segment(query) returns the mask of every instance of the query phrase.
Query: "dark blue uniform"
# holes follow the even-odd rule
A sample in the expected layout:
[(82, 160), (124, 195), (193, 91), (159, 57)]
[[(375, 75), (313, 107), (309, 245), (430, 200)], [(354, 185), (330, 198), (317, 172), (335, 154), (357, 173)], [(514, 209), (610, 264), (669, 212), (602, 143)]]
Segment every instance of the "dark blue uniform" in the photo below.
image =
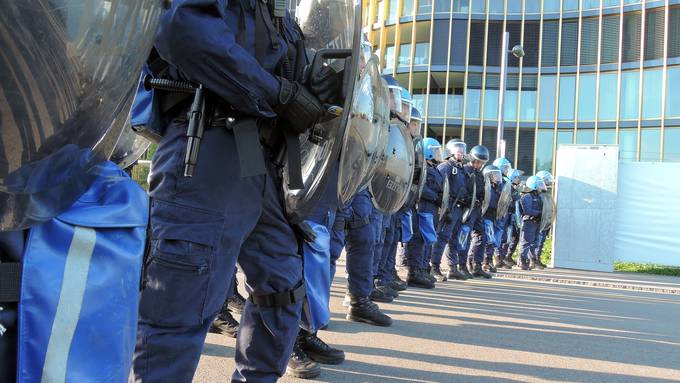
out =
[(408, 268), (425, 268), (425, 256), (426, 248), (431, 248), (431, 246), (426, 246), (420, 227), (419, 213), (427, 213), (432, 214), (434, 220), (438, 215), (438, 211), (441, 199), (444, 176), (438, 171), (436, 167), (428, 163), (426, 169), (427, 173), (426, 180), (418, 205), (411, 217), (412, 221), (413, 234), (411, 240), (406, 244), (405, 253)]
[[(478, 265), (482, 263), (484, 259), (484, 249), (486, 245), (486, 239), (482, 213), (481, 203), (484, 197), (484, 178), (482, 172), (474, 169), (471, 164), (465, 164), (464, 169), (466, 177), (468, 191), (466, 195), (471, 195), (474, 182), (476, 182), (476, 190), (475, 203), (467, 222), (465, 224), (469, 226), (472, 230), (472, 238), (469, 245), (468, 258), (472, 257), (472, 261)], [(473, 182), (473, 173), (475, 177)]]
[[(150, 178), (151, 212), (151, 249), (146, 270), (146, 286), (141, 295), (138, 337), (133, 370), (137, 379), (150, 382), (191, 382), (199, 358), (207, 330), (226, 297), (237, 259), (246, 276), (246, 289), (253, 297), (293, 291), (302, 284), (302, 262), (296, 237), (286, 218), (282, 204), (280, 172), (268, 159), (272, 153), (262, 146), (266, 174), (242, 178), (234, 133), (226, 128), (213, 128), (205, 130), (198, 165), (191, 179), (182, 176), (184, 154), (187, 146), (185, 108), (165, 117), (170, 123), (154, 157)], [(290, 17), (283, 18), (284, 34), (270, 34), (264, 56), (255, 58), (256, 20), (256, 2), (235, 2), (224, 0), (176, 0), (163, 16), (155, 44), (160, 56), (168, 62), (178, 78), (199, 82), (240, 114), (237, 123), (262, 123), (277, 116), (273, 111), (279, 92), (279, 83), (274, 74), (289, 45), (301, 38)], [(239, 381), (273, 382), (284, 373), (297, 334), (302, 302), (272, 307), (259, 306), (248, 301), (242, 316), (235, 354), (236, 368), (232, 380)]]
[(457, 250), (457, 236), (461, 222), (463, 202), (469, 194), (467, 191), (466, 180), (462, 165), (451, 159), (438, 165), (437, 170), (444, 176), (448, 177), (450, 190), (449, 208), (448, 217), (445, 217), (439, 224), (437, 236), (437, 241), (432, 248), (431, 263), (439, 266), (447, 244), (449, 248), (448, 252), (449, 266), (464, 265), (467, 259), (465, 251), (460, 253)]
[[(500, 197), (502, 191), (503, 183), (499, 183), (494, 187), (493, 185), (491, 188), (489, 207), (484, 215), (484, 219), (488, 219), (494, 222), (494, 230), (504, 230), (506, 220), (504, 219), (500, 222), (496, 222), (497, 208)], [(486, 261), (490, 263), (496, 249), (495, 244), (491, 243), (487, 243), (485, 247), (485, 251)]]
[(538, 192), (532, 192), (523, 194), (520, 199), (520, 205), (523, 223), (520, 236), (520, 241), (521, 245), (520, 252), (520, 258), (522, 262), (527, 263), (530, 261), (537, 261), (540, 256), (537, 251), (537, 241), (540, 229), (540, 223), (542, 212), (542, 201)]
[(508, 209), (505, 224), (505, 228), (503, 238), (503, 242), (501, 248), (496, 250), (496, 254), (501, 260), (510, 259), (515, 251), (519, 242), (519, 235), (520, 237), (519, 229), (516, 223), (515, 217), (516, 211), (516, 202), (519, 202), (520, 195), (517, 191), (513, 190), (512, 197), (512, 202)]

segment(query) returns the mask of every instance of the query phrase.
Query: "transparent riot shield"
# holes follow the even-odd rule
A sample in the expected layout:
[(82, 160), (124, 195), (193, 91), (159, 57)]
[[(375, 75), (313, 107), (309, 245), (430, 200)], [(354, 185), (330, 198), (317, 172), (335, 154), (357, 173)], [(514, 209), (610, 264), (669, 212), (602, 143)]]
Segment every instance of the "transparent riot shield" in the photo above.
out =
[(414, 204), (419, 199), (425, 184), (427, 173), (426, 165), (424, 155), (423, 141), (421, 137), (417, 137), (413, 139), (415, 164), (413, 181), (410, 187), (409, 194), (405, 205), (410, 206)]
[(550, 193), (545, 192), (540, 194), (542, 201), (542, 213), (540, 225), (540, 230), (544, 231), (551, 227), (555, 219), (556, 209), (555, 202)]
[(469, 197), (469, 204), (463, 209), (462, 222), (466, 224), (476, 204), (477, 184), (476, 180), (477, 174), (474, 172), (471, 176), (472, 188), (471, 194)]
[(378, 166), (369, 186), (372, 197), (373, 205), (384, 214), (392, 214), (397, 212), (406, 202), (414, 174), (415, 156), (413, 143), (409, 131), (401, 124), (389, 124), (388, 129), (388, 137), (387, 144), (382, 152)]
[(504, 220), (506, 216), (510, 207), (513, 202), (512, 193), (513, 193), (512, 184), (509, 182), (505, 182), (502, 187), (497, 207), (496, 216), (496, 220), (499, 221)]
[(438, 212), (440, 222), (448, 212), (449, 209), (450, 189), (449, 179), (447, 175), (444, 179), (442, 187), (442, 197), (440, 203), (439, 211)]
[(22, 229), (52, 218), (71, 205), (88, 187), (97, 174), (97, 164), (110, 156), (118, 139), (128, 113), (142, 66), (148, 56), (162, 11), (162, 2), (155, 0), (82, 1), (62, 0), (6, 0), (0, 7), (0, 51), (4, 53), (0, 66), (0, 214), (0, 230)]
[(146, 151), (149, 147), (151, 142), (145, 138), (137, 134), (130, 128), (128, 119), (110, 158), (111, 161), (117, 164), (120, 168), (125, 169), (134, 164)]
[[(292, 222), (302, 221), (310, 214), (325, 191), (331, 173), (336, 165), (344, 143), (344, 135), (352, 109), (354, 92), (358, 84), (358, 65), (361, 54), (361, 3), (350, 0), (301, 0), (296, 9), (297, 21), (304, 35), (308, 56), (312, 56), (311, 77), (324, 63), (342, 72), (344, 96), (343, 105), (328, 106), (336, 113), (336, 117), (317, 124), (305, 134), (299, 136), (299, 148), (301, 164), (302, 187), (292, 186), (291, 175), (296, 173), (286, 166), (283, 173), (284, 177), (283, 185), (285, 198), (286, 212)], [(371, 96), (365, 95), (365, 99), (370, 100)]]

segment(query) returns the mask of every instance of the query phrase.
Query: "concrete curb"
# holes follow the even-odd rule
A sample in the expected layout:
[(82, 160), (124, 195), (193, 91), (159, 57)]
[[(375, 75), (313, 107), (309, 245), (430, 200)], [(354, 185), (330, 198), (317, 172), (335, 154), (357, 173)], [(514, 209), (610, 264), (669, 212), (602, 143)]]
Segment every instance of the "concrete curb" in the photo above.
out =
[(639, 284), (634, 284), (622, 282), (616, 282), (598, 281), (574, 278), (568, 278), (561, 276), (556, 276), (552, 277), (543, 275), (533, 275), (522, 273), (516, 273), (499, 271), (498, 273), (494, 274), (494, 278), (503, 279), (521, 280), (539, 282), (580, 286), (589, 287), (594, 287), (645, 292), (657, 293), (662, 294), (680, 295), (680, 288), (666, 287), (661, 287)]

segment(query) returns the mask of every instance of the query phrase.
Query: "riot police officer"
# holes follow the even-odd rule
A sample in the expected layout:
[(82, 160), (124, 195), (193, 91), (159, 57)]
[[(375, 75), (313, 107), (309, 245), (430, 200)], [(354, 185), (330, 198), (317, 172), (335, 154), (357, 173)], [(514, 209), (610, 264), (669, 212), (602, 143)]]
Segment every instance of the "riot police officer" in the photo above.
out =
[(540, 195), (541, 191), (546, 189), (543, 181), (540, 177), (532, 176), (527, 179), (525, 187), (519, 202), (522, 216), (522, 226), (520, 234), (520, 253), (519, 264), (522, 270), (529, 270), (536, 267), (536, 262), (540, 256), (537, 251), (537, 237), (540, 231), (540, 224), (542, 213), (542, 201)]
[(502, 191), (502, 176), (501, 169), (494, 165), (487, 165), (483, 171), (485, 182), (485, 199), (483, 205), (483, 217), (485, 229), (486, 244), (484, 249), (485, 257), (482, 268), (486, 271), (495, 273), (497, 270), (494, 264), (493, 259), (494, 251), (500, 248), (503, 233), (505, 226), (505, 215), (502, 220), (497, 220), (497, 210)]
[(472, 272), (475, 277), (491, 278), (492, 276), (481, 267), (484, 260), (484, 249), (486, 244), (485, 231), (482, 210), (482, 203), (484, 196), (484, 180), (482, 172), (483, 167), (489, 159), (489, 152), (487, 148), (481, 145), (477, 145), (470, 150), (469, 158), (470, 162), (464, 166), (464, 171), (466, 178), (469, 201), (466, 201), (467, 211), (463, 218), (464, 224), (472, 230), (472, 238), (469, 244), (468, 259), (468, 264), (472, 265)]
[[(424, 269), (427, 265), (424, 260), (431, 252), (432, 244), (436, 241), (435, 216), (438, 217), (438, 213), (442, 200), (444, 176), (438, 171), (436, 166), (441, 160), (441, 144), (434, 138), (428, 137), (423, 139), (424, 154), (426, 162), (426, 169), (427, 173), (426, 180), (422, 193), (411, 216), (413, 232), (412, 237), (405, 247), (405, 256), (410, 274), (416, 273), (414, 269)], [(433, 285), (426, 279), (427, 283), (421, 282), (419, 287), (428, 287)], [(432, 274), (441, 283), (447, 279)]]
[(516, 264), (512, 258), (519, 242), (519, 230), (521, 221), (518, 220), (517, 206), (520, 196), (519, 188), (520, 182), (520, 172), (515, 169), (511, 169), (505, 179), (505, 182), (512, 184), (512, 202), (509, 206), (506, 221), (506, 229), (504, 232), (503, 243), (501, 247), (495, 254), (498, 261), (495, 267), (500, 268), (510, 269)]
[[(540, 171), (535, 174), (539, 177), (544, 181), (546, 187), (545, 196), (549, 196), (553, 189), (554, 181), (554, 177), (550, 172), (546, 171)], [(537, 251), (539, 255), (542, 254), (545, 242), (547, 238), (550, 234), (551, 227), (549, 226), (543, 230), (539, 233), (538, 240)], [(536, 268), (542, 269), (546, 267), (541, 261), (540, 256), (536, 264)], [(551, 196), (547, 199), (552, 200)]]
[(448, 258), (449, 266), (448, 279), (465, 280), (473, 277), (467, 267), (467, 256), (466, 249), (460, 247), (458, 241), (458, 235), (461, 224), (463, 201), (468, 198), (467, 193), (466, 179), (463, 167), (467, 149), (466, 145), (461, 139), (451, 139), (446, 145), (447, 160), (436, 167), (442, 176), (448, 177), (450, 191), (447, 212), (439, 223), (436, 243), (432, 246), (431, 267), (431, 273), (436, 277), (442, 279), (440, 264), (446, 247), (448, 246)]
[(299, 30), (286, 11), (282, 17), (272, 15), (271, 3), (263, 2), (242, 3), (221, 1), (178, 0), (163, 16), (155, 43), (159, 56), (169, 64), (169, 77), (201, 83), (207, 91), (206, 126), (197, 165), (192, 178), (182, 175), (190, 101), (181, 103), (163, 116), (167, 122), (164, 135), (155, 154), (150, 178), (151, 214), (151, 250), (146, 264), (144, 289), (141, 294), (138, 338), (134, 361), (134, 374), (138, 381), (191, 381), (200, 356), (206, 332), (225, 299), (237, 259), (246, 276), (246, 289), (250, 295), (242, 315), (235, 354), (236, 366), (232, 379), (236, 381), (274, 381), (284, 373), (298, 331), (304, 289), (298, 239), (287, 219), (281, 199), (281, 169), (276, 157), (281, 150), (284, 135), (299, 134), (313, 126), (323, 115), (322, 103), (327, 96), (318, 84), (301, 84), (301, 75), (306, 64), (304, 47)]

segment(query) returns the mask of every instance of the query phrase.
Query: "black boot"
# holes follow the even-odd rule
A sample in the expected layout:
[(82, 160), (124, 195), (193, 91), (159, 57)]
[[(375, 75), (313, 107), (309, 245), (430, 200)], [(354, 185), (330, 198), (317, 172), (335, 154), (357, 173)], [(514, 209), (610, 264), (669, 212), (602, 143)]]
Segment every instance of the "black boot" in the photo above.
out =
[(540, 270), (544, 270), (546, 267), (546, 265), (541, 262), (540, 258), (539, 258), (534, 261), (535, 268), (539, 269)]
[(522, 271), (529, 271), (530, 269), (528, 260), (523, 258), (520, 258), (519, 261), (519, 265)]
[(458, 266), (458, 270), (464, 275), (466, 276), (466, 279), (473, 279), (474, 277), (470, 271), (467, 265), (467, 263), (465, 263)]
[(228, 299), (228, 308), (233, 312), (239, 314), (242, 312), (245, 306), (246, 299), (237, 291), (235, 291), (233, 296)]
[(391, 318), (383, 313), (376, 304), (371, 301), (368, 297), (360, 297), (350, 296), (350, 305), (347, 316), (346, 315), (347, 320), (358, 322), (362, 322), (378, 326), (386, 327), (391, 326), (392, 322)]
[(513, 266), (517, 266), (517, 263), (512, 259), (512, 255), (506, 255), (504, 260), (505, 265), (509, 266), (511, 269)]
[(482, 267), (484, 271), (488, 272), (489, 273), (496, 273), (497, 271), (496, 267), (493, 264), (490, 259), (486, 258), (484, 262)]
[(487, 272), (483, 270), (481, 263), (475, 263), (474, 267), (473, 268), (473, 276), (476, 277), (480, 277), (488, 279), (492, 279), (492, 275)]
[(431, 264), (431, 269), (430, 273), (436, 280), (436, 282), (443, 282), (447, 280), (447, 276), (443, 275), (441, 271), (440, 266), (438, 265), (433, 264), (432, 266)]
[(408, 272), (407, 281), (408, 286), (416, 287), (421, 288), (431, 289), (435, 287), (433, 281), (432, 283), (429, 279), (425, 277), (422, 271), (415, 267), (411, 267)]
[(221, 310), (216, 317), (210, 327), (209, 331), (212, 333), (222, 334), (232, 338), (236, 338), (239, 328), (239, 324), (234, 318), (231, 314), (228, 308), (228, 304), (224, 304)]
[(406, 285), (398, 282), (399, 281), (393, 280), (387, 285), (391, 288), (391, 289), (398, 292), (401, 291), (405, 291), (406, 289)]
[(311, 333), (305, 330), (301, 329), (297, 339), (299, 346), (313, 361), (324, 364), (331, 364), (335, 365), (340, 364), (345, 360), (345, 353), (341, 350), (331, 347), (318, 337), (316, 333)]
[(370, 300), (375, 301), (373, 302), (389, 303), (393, 301), (394, 297), (385, 290), (387, 289), (377, 288), (374, 287), (371, 292), (370, 295)]
[(393, 269), (393, 282), (397, 285), (401, 287), (399, 288), (393, 288), (394, 290), (399, 291), (403, 291), (407, 289), (407, 283), (401, 279), (396, 269)]
[(434, 284), (435, 283), (437, 282), (436, 278), (430, 273), (430, 268), (428, 265), (428, 268), (421, 268), (420, 271), (423, 277), (425, 278)]
[(501, 256), (494, 256), (494, 264), (497, 269), (510, 269), (513, 267), (507, 264), (506, 264), (504, 260), (499, 257)]
[(291, 356), (290, 356), (286, 370), (286, 375), (303, 379), (312, 379), (317, 377), (320, 375), (321, 369), (318, 363), (310, 359), (308, 355), (303, 351), (299, 344), (298, 340), (296, 340)]
[(467, 275), (460, 270), (457, 266), (450, 266), (448, 273), (448, 279), (451, 280), (465, 280), (469, 279)]

